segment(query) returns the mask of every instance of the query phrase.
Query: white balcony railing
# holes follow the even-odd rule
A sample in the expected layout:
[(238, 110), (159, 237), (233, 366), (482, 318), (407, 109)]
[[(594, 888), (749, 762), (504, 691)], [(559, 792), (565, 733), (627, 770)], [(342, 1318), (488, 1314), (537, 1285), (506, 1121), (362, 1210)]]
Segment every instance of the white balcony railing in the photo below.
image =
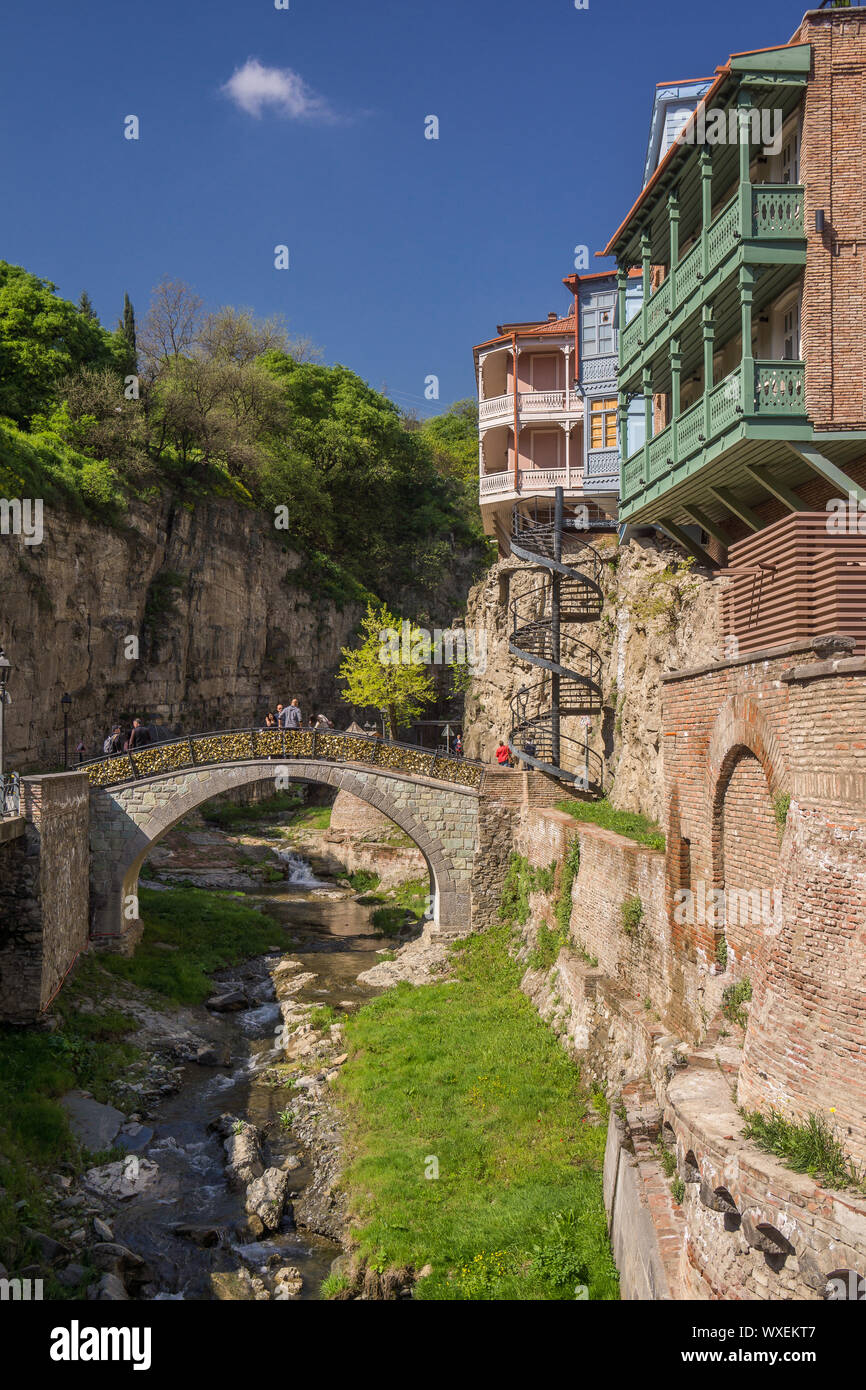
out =
[[(578, 415), (583, 413), (583, 398), (577, 391), (555, 390), (553, 391), (531, 391), (518, 393), (518, 409), (521, 416), (528, 415), (532, 416), (573, 414)], [(500, 418), (508, 420), (513, 419), (514, 405), (514, 397), (511, 392), (505, 395), (479, 400), (479, 419), (484, 422)]]
[[(558, 486), (578, 492), (582, 491), (582, 471), (580, 467), (574, 467), (568, 471), (564, 469), (520, 469), (518, 473), (518, 490), (521, 494), (548, 491)], [(480, 475), (480, 494), (482, 498), (515, 493), (514, 472), (512, 468), (498, 473)]]

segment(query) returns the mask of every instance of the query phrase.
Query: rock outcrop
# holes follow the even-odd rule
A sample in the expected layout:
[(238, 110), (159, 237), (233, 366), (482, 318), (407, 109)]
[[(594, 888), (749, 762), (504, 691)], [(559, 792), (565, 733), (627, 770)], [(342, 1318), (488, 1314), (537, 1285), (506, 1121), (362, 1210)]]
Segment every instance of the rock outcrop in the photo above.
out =
[(97, 753), (111, 723), (160, 716), (169, 728), (184, 731), (253, 725), (277, 702), (298, 695), (304, 715), (324, 709), (336, 714), (341, 707), (334, 674), (361, 612), (356, 605), (339, 606), (306, 590), (302, 560), (264, 514), (219, 497), (185, 502), (167, 494), (149, 502), (133, 502), (123, 528), (101, 525), (57, 507), (45, 507), (43, 543), (29, 547), (20, 537), (6, 536), (0, 546), (0, 585), (4, 594), (2, 643), (14, 665), (6, 727), (8, 763), (22, 771), (60, 764), (63, 749), (62, 694), (69, 692), (69, 752), (82, 740), (88, 757)]

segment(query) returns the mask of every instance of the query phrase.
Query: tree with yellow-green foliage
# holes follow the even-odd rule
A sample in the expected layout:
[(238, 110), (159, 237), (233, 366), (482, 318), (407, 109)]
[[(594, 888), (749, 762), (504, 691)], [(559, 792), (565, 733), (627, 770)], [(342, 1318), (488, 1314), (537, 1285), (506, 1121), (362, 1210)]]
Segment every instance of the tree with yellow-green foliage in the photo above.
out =
[(429, 666), (419, 656), (429, 644), (429, 635), (408, 620), (399, 620), (385, 605), (369, 603), (361, 627), (361, 639), (359, 647), (342, 649), (343, 660), (337, 675), (345, 685), (346, 701), (359, 708), (372, 706), (387, 712), (390, 736), (394, 737), (398, 729), (417, 717), (425, 706), (436, 698)]

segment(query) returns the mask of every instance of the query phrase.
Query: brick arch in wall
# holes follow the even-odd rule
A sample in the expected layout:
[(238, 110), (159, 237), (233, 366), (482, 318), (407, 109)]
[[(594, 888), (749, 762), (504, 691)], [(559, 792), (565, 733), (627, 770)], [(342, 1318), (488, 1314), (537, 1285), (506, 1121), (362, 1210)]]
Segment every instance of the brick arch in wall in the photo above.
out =
[[(707, 762), (708, 789), (712, 810), (712, 887), (725, 890), (725, 936), (731, 965), (739, 976), (750, 975), (754, 984), (762, 969), (763, 949), (768, 930), (778, 923), (780, 904), (778, 893), (780, 846), (775, 817), (774, 797), (786, 781), (786, 770), (777, 738), (766, 724), (758, 701), (749, 696), (735, 696), (724, 704), (716, 720), (709, 743)], [(716, 929), (717, 940), (723, 934), (720, 922)]]
[[(187, 814), (222, 792), (258, 781), (274, 781), (275, 765), (270, 760), (207, 766), (155, 776), (113, 788), (92, 790), (90, 799), (91, 937), (96, 942), (118, 942), (122, 950), (135, 943), (141, 926), (127, 905), (136, 900), (139, 871), (154, 845)], [(323, 783), (345, 791), (375, 807), (404, 830), (424, 855), (430, 875), (434, 901), (434, 919), (441, 928), (466, 930), (470, 925), (470, 886), (478, 817), (478, 794), (475, 790), (406, 776), (397, 772), (350, 767), (318, 761), (291, 763), (291, 780)]]

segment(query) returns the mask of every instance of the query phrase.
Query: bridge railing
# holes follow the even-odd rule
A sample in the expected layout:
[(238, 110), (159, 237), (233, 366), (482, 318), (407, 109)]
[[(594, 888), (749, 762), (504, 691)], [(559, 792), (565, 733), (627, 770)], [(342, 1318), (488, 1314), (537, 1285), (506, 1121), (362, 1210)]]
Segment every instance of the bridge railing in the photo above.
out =
[(313, 760), (360, 763), (481, 790), (485, 767), (481, 762), (433, 752), (414, 745), (380, 740), (372, 736), (327, 730), (257, 728), (197, 733), (149, 745), (133, 751), (92, 759), (80, 765), (94, 786), (104, 788), (147, 777), (213, 764), (268, 759), (276, 761)]
[(20, 778), (18, 773), (13, 772), (0, 774), (0, 818), (20, 815)]

